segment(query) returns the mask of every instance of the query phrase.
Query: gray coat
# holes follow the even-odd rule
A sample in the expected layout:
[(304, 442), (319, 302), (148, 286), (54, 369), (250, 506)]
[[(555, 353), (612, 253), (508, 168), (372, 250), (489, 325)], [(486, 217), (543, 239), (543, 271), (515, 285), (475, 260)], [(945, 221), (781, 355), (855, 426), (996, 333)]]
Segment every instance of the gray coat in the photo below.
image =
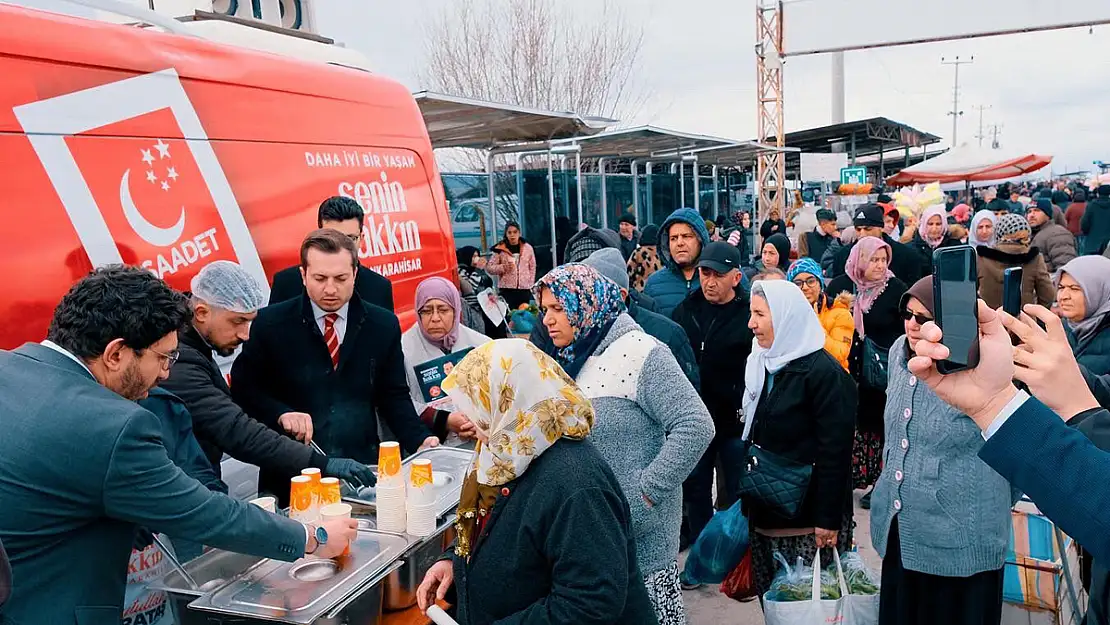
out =
[[(692, 471), (713, 439), (714, 427), (709, 412), (668, 348), (643, 332), (627, 314), (622, 314), (585, 364), (576, 381), (595, 408), (596, 420), (589, 438), (614, 470), (630, 506), (639, 566), (644, 575), (663, 569), (677, 561), (682, 510), (682, 484)], [(644, 500), (645, 496), (655, 503), (649, 507)]]
[(890, 350), (885, 425), (886, 436), (883, 471), (873, 492), (871, 514), (871, 536), (875, 550), (885, 558), (889, 526), (897, 514), (902, 563), (907, 570), (949, 577), (968, 577), (977, 573), (1003, 568), (1011, 529), (1011, 507), (1017, 497), (1006, 480), (980, 460), (977, 454), (985, 442), (979, 429), (971, 419), (946, 404), (910, 373), (907, 367), (906, 336), (896, 339)]
[(13, 590), (10, 600), (0, 608), (0, 624), (21, 625), (76, 623), (83, 625), (119, 625), (123, 607), (125, 582), (136, 525), (224, 549), (290, 561), (303, 555), (306, 533), (302, 524), (268, 513), (255, 506), (210, 491), (173, 465), (161, 441), (161, 424), (150, 412), (97, 383), (75, 360), (42, 345), (27, 344), (14, 351), (0, 351), (0, 501), (0, 538), (11, 557)]
[(1033, 234), (1031, 246), (1040, 249), (1043, 254), (1050, 273), (1054, 273), (1067, 263), (1077, 257), (1076, 242), (1075, 236), (1065, 227), (1052, 222), (1048, 222), (1037, 228), (1033, 229)]

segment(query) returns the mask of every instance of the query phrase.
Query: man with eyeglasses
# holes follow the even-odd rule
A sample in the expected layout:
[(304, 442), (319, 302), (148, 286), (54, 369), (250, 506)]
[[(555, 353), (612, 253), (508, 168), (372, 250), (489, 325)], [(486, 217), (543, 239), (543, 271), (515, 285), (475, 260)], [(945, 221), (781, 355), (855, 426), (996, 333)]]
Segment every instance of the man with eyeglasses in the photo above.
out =
[(374, 484), (374, 475), (365, 465), (346, 458), (329, 457), (272, 429), (247, 413), (233, 400), (231, 391), (213, 355), (230, 356), (249, 339), (251, 324), (265, 303), (261, 285), (244, 269), (232, 261), (215, 261), (202, 268), (191, 282), (190, 306), (193, 312), (191, 323), (179, 333), (179, 350), (165, 355), (170, 370), (169, 377), (159, 386), (181, 398), (192, 417), (193, 431), (218, 477), (223, 453), (287, 479), (310, 467), (320, 468), (326, 476), (338, 477), (355, 484)]
[[(364, 211), (357, 201), (351, 198), (340, 196), (334, 196), (323, 201), (318, 210), (317, 228), (336, 230), (352, 240), (357, 250), (360, 246), (363, 227)], [(365, 301), (394, 312), (394, 305), (392, 287), (388, 279), (360, 264), (355, 277), (355, 292)], [(269, 303), (273, 304), (296, 298), (304, 294), (305, 290), (298, 265), (281, 270), (274, 275)]]
[(131, 547), (139, 526), (213, 547), (291, 562), (309, 553), (325, 558), (336, 557), (357, 533), (357, 523), (349, 518), (307, 526), (210, 490), (175, 466), (162, 442), (159, 420), (138, 404), (167, 375), (178, 346), (178, 331), (191, 320), (189, 301), (144, 268), (113, 266), (96, 270), (73, 286), (57, 306), (45, 340), (0, 353), (0, 537), (12, 566), (12, 595), (0, 609), (0, 623), (120, 623)]
[[(700, 286), (674, 310), (673, 319), (686, 331), (698, 366), (701, 382), (699, 393), (712, 416), (716, 433), (713, 441), (682, 487), (690, 539), (693, 544), (713, 515), (712, 485), (718, 459), (724, 470), (724, 492), (718, 491), (717, 509), (725, 509), (736, 501), (744, 450), (741, 405), (744, 394), (744, 363), (751, 352), (753, 333), (748, 327), (750, 301), (741, 283), (739, 249), (725, 242), (712, 242), (705, 247), (697, 263)], [(683, 577), (682, 584), (693, 588), (692, 580)]]
[[(392, 313), (361, 299), (355, 292), (355, 270), (359, 266), (354, 241), (338, 232), (327, 228), (314, 231), (304, 239), (300, 251), (300, 271), (306, 290), (305, 296), (263, 308), (253, 323), (250, 336), (232, 369), (232, 397), (247, 413), (274, 429), (306, 443), (313, 442), (329, 454), (346, 456), (365, 464), (376, 463), (379, 442), (378, 417), (382, 417), (405, 451), (411, 454), (420, 448), (438, 445), (439, 441), (417, 416), (410, 395), (404, 363), (399, 322)], [(260, 488), (285, 499), (289, 491), (288, 477), (263, 468), (259, 476)]]

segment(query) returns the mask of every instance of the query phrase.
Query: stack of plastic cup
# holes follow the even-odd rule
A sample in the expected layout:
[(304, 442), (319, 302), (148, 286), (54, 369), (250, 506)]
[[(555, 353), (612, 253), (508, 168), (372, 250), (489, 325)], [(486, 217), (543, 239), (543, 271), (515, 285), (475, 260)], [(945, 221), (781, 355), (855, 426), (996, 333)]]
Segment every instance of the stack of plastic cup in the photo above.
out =
[(312, 502), (312, 514), (318, 518), (319, 510), (321, 506), (321, 488), (320, 484), (322, 477), (322, 473), (319, 468), (311, 467), (302, 470), (301, 475), (309, 477), (311, 482)]
[(430, 460), (424, 459), (415, 459), (410, 464), (410, 469), (407, 499), (407, 520), (406, 533), (415, 536), (430, 536), (435, 532), (437, 519), (436, 502), (436, 496), (433, 487), (433, 474)]
[(378, 478), (375, 490), (377, 525), (378, 530), (387, 532), (404, 533), (406, 529), (407, 516), (406, 507), (406, 486), (402, 468), (399, 445), (397, 442), (382, 442), (379, 449)]

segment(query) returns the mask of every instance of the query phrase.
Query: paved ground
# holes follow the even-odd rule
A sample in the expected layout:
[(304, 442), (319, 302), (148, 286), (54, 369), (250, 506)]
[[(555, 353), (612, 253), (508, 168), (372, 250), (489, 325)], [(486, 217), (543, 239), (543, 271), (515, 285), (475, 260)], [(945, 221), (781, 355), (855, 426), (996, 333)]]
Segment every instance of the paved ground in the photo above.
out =
[[(762, 625), (764, 621), (757, 601), (746, 603), (740, 603), (730, 599), (719, 592), (719, 586), (715, 585), (696, 590), (683, 592), (689, 615), (689, 625)], [(868, 564), (878, 570), (882, 562), (872, 547), (869, 529), (869, 511), (861, 510), (857, 504), (855, 516), (856, 523), (855, 538), (860, 553)], [(857, 503), (862, 492), (856, 492)], [(685, 554), (681, 554), (680, 561), (684, 560)]]

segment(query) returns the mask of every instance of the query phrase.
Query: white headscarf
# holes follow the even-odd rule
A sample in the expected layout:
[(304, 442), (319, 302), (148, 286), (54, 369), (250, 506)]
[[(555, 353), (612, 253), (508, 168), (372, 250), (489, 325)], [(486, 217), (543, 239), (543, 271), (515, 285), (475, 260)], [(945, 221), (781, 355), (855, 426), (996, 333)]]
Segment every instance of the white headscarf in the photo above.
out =
[(969, 244), (976, 246), (994, 247), (997, 238), (992, 229), (992, 234), (990, 239), (986, 241), (981, 241), (978, 237), (977, 232), (977, 228), (980, 222), (984, 220), (989, 220), (992, 224), (997, 225), (997, 219), (993, 212), (985, 209), (977, 212), (972, 218), (970, 222), (969, 235)]
[(771, 347), (766, 349), (758, 345), (757, 339), (753, 339), (752, 350), (746, 364), (743, 409), (745, 420), (744, 439), (748, 437), (763, 390), (767, 374), (777, 373), (792, 361), (824, 349), (826, 335), (817, 314), (800, 289), (789, 281), (761, 281), (752, 286), (752, 297), (760, 296), (765, 299), (770, 310), (774, 337)]

